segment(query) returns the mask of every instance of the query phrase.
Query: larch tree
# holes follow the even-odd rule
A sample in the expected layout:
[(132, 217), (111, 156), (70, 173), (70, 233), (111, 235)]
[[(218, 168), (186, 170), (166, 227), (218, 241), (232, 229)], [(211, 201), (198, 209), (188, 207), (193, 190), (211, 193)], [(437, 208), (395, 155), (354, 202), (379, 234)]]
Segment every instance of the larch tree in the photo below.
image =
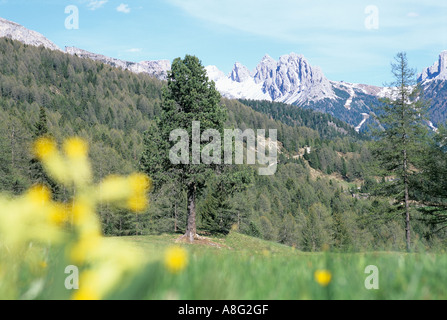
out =
[(382, 175), (384, 179), (380, 186), (383, 195), (394, 199), (397, 211), (405, 217), (406, 250), (411, 252), (411, 205), (415, 197), (416, 186), (415, 181), (424, 158), (424, 150), (426, 150), (426, 138), (428, 133), (427, 118), (427, 103), (424, 99), (421, 87), (417, 84), (415, 71), (409, 67), (408, 60), (405, 53), (398, 53), (392, 65), (392, 73), (395, 81), (391, 84), (392, 91), (391, 96), (383, 99), (377, 109), (377, 119), (382, 129), (375, 132), (378, 139), (375, 144), (373, 151)]

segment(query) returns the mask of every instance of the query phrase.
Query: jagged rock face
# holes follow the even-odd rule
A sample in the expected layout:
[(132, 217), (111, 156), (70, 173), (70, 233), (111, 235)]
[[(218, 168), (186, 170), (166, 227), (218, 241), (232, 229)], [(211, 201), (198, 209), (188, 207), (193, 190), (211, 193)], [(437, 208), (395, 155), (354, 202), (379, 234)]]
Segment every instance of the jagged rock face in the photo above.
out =
[(39, 33), (35, 31), (30, 30), (16, 23), (0, 18), (0, 38), (4, 37), (19, 41), (25, 44), (35, 46), (42, 46), (51, 50), (57, 50), (62, 51), (59, 47)]
[[(320, 69), (316, 67), (312, 67), (303, 56), (292, 53), (293, 54), (281, 56), (278, 62), (266, 54), (253, 73), (240, 63), (236, 63), (232, 71), (228, 77), (223, 78), (220, 72), (216, 71), (215, 67), (209, 70), (213, 72), (213, 77), (209, 77), (215, 80), (218, 88), (224, 96), (235, 98), (255, 99), (259, 98), (266, 100), (296, 104), (300, 104), (309, 101), (317, 101), (325, 99), (335, 99), (335, 94), (329, 80), (325, 77)], [(218, 78), (214, 76), (220, 74)]]
[(428, 80), (447, 80), (447, 51), (443, 51), (440, 55), (438, 61), (432, 66), (423, 70), (423, 72), (419, 75), (418, 80), (420, 82), (424, 82)]
[(171, 62), (168, 60), (158, 60), (154, 61), (143, 61), (138, 64), (141, 65), (145, 68), (142, 72), (145, 72), (155, 76), (160, 79), (166, 80), (168, 71), (171, 70)]
[(168, 60), (152, 61), (145, 61), (138, 63), (126, 61), (108, 57), (103, 55), (93, 53), (80, 49), (73, 47), (66, 47), (66, 52), (72, 55), (75, 55), (82, 58), (86, 58), (97, 61), (116, 67), (136, 73), (146, 73), (154, 76), (160, 79), (165, 80), (167, 77), (167, 71), (171, 69), (171, 64)]
[(277, 63), (272, 57), (266, 54), (258, 65), (256, 69), (254, 77), (255, 83), (263, 83), (267, 78), (274, 76), (271, 74), (275, 69), (276, 71)]
[[(292, 54), (282, 56), (273, 69), (273, 64), (269, 60), (267, 65), (263, 65), (258, 69), (262, 70), (262, 76), (257, 77), (261, 79), (265, 76), (263, 90), (271, 96), (273, 100), (288, 103), (301, 103), (307, 100), (316, 101), (327, 98), (332, 99), (335, 97), (330, 81), (324, 76), (320, 68), (311, 66), (303, 56), (292, 53)], [(272, 68), (269, 71), (268, 67)]]
[(245, 81), (251, 78), (251, 74), (247, 67), (238, 62), (236, 62), (232, 71), (230, 75), (230, 79), (232, 80), (240, 83)]

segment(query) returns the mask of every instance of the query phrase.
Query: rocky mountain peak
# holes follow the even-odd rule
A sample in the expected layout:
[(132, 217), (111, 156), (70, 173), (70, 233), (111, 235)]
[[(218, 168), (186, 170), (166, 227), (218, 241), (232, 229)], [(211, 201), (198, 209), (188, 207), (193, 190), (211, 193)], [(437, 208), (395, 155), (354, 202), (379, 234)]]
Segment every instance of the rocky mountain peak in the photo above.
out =
[(261, 83), (265, 81), (268, 77), (270, 72), (276, 69), (277, 63), (274, 59), (267, 54), (266, 54), (256, 68), (255, 72), (254, 79), (256, 83)]
[(143, 61), (137, 64), (137, 65), (141, 65), (143, 68), (143, 72), (156, 76), (157, 78), (165, 80), (167, 77), (167, 72), (172, 69), (171, 68), (171, 62), (168, 60), (152, 60), (148, 61)]
[(230, 79), (232, 80), (240, 83), (245, 81), (251, 78), (251, 73), (248, 69), (248, 68), (238, 62), (236, 62), (230, 75)]
[(126, 61), (108, 57), (103, 55), (93, 53), (74, 47), (66, 47), (65, 50), (68, 54), (79, 56), (77, 57), (89, 59), (97, 61), (116, 67), (136, 73), (146, 73), (154, 76), (160, 79), (165, 80), (167, 77), (167, 71), (171, 69), (171, 65), (170, 61), (166, 60), (152, 61), (144, 61), (139, 63)]
[(38, 46), (42, 46), (48, 49), (53, 50), (57, 50), (62, 51), (59, 47), (39, 33), (35, 31), (30, 30), (14, 22), (1, 18), (0, 19), (0, 38), (4, 37), (19, 41), (25, 44), (40, 47)]
[[(309, 100), (314, 101), (321, 100), (327, 98), (332, 99), (335, 95), (331, 83), (324, 75), (320, 68), (311, 66), (304, 56), (294, 53), (281, 56), (276, 65), (271, 64), (260, 70), (265, 72), (265, 77), (263, 89), (271, 96), (273, 100), (288, 103), (292, 103), (301, 102)], [(266, 73), (265, 68), (269, 68)]]
[(305, 103), (309, 101), (317, 101), (325, 99), (335, 99), (335, 95), (332, 84), (324, 75), (320, 68), (311, 66), (304, 56), (294, 53), (281, 56), (278, 61), (275, 60), (268, 55), (264, 56), (256, 68), (254, 75), (244, 66), (237, 62), (232, 71), (228, 77), (222, 77), (222, 73), (216, 68), (207, 68), (208, 76), (215, 81), (218, 88), (224, 96), (234, 98), (257, 99), (297, 104)]
[(418, 77), (418, 81), (420, 82), (424, 82), (430, 80), (447, 80), (447, 51), (443, 51), (439, 56), (438, 62), (437, 60), (434, 64), (434, 65), (423, 70), (423, 71)]

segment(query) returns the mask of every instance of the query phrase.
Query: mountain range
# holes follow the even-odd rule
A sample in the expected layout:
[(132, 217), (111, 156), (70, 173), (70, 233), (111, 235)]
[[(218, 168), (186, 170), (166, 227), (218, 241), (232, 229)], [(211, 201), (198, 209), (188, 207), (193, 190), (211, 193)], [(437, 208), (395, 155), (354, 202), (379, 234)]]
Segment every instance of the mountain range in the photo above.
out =
[[(304, 56), (293, 53), (281, 56), (277, 61), (266, 54), (254, 70), (250, 70), (239, 62), (235, 63), (231, 72), (227, 75), (214, 66), (206, 66), (208, 77), (216, 83), (216, 87), (224, 97), (232, 99), (264, 100), (289, 104), (330, 114), (350, 124), (359, 132), (369, 120), (374, 112), (373, 107), (378, 103), (378, 99), (390, 95), (393, 90), (389, 88), (373, 86), (365, 84), (357, 84), (340, 81), (332, 81), (327, 79), (320, 67), (312, 66)], [(437, 125), (447, 120), (447, 51), (443, 51), (434, 65), (425, 69), (418, 76), (418, 81), (424, 89), (425, 95), (431, 102), (430, 113), (432, 125)], [(165, 81), (171, 66), (170, 61), (166, 60), (134, 62), (125, 61), (90, 52), (74, 47), (65, 47), (65, 53), (98, 61), (116, 67), (136, 73), (147, 73)], [(51, 50), (63, 51), (56, 45), (39, 33), (28, 29), (16, 23), (0, 18), (0, 37), (5, 37), (20, 41), (26, 44), (36, 46), (42, 46)]]

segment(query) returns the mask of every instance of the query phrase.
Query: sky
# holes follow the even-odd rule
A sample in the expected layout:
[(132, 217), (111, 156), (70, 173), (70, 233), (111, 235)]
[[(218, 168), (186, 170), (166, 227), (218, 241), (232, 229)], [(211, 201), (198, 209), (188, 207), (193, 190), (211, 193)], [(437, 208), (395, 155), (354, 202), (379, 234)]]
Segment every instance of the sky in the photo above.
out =
[[(311, 65), (319, 66), (330, 80), (376, 85), (380, 86), (391, 82), (390, 64), (397, 52), (407, 52), (409, 64), (419, 72), (433, 64), (442, 50), (447, 50), (447, 1), (441, 0), (385, 0), (304, 0), (96, 0), (0, 0), (0, 17), (13, 21), (41, 33), (60, 47), (73, 46), (89, 51), (129, 61), (172, 59), (190, 54), (198, 56), (204, 65), (215, 65), (225, 73), (230, 73), (235, 62), (240, 62), (253, 70), (266, 53), (278, 60), (280, 56), (293, 52), (304, 55)], [(78, 28), (73, 28), (73, 11), (65, 10), (74, 6), (78, 12)]]

